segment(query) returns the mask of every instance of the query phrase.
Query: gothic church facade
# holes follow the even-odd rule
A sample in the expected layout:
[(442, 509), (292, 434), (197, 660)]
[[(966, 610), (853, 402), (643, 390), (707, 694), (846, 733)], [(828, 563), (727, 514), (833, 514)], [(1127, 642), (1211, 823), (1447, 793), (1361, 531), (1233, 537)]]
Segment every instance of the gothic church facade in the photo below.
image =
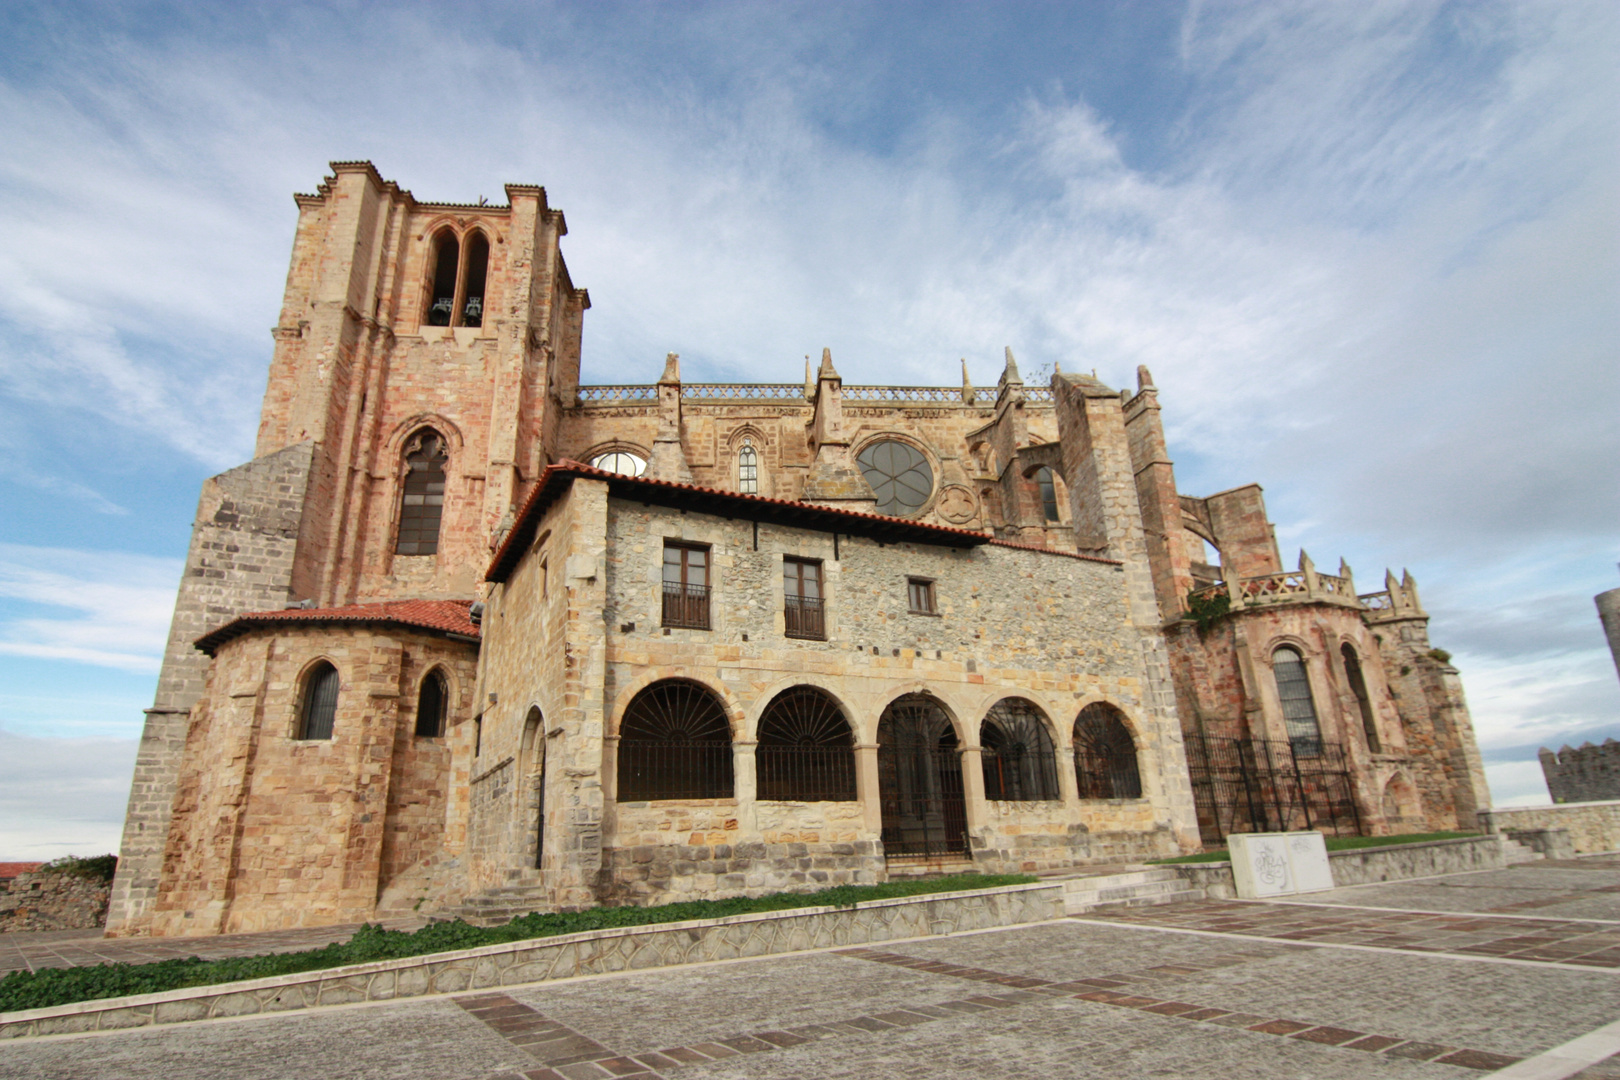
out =
[(107, 933), (184, 935), (350, 922), (393, 914), (642, 903), (813, 888), (951, 868), (1037, 872), (1191, 852), (1235, 830), (1308, 827), (1366, 833), (1469, 827), (1488, 799), (1457, 672), (1427, 642), (1427, 617), (1410, 576), (1358, 595), (1350, 572), (1283, 567), (1257, 485), (1198, 499), (1178, 493), (1149, 374), (1130, 392), (1072, 373), (1026, 387), (1010, 351), (997, 386), (845, 386), (826, 352), (800, 383), (692, 384), (669, 356), (655, 384), (580, 385), (580, 347), (588, 294), (571, 280), (559, 246), (567, 224), (540, 187), (508, 186), (506, 206), (423, 204), (363, 163), (337, 163), (315, 194), (298, 196), (299, 219), (254, 459), (205, 483), (154, 705), (141, 742)]

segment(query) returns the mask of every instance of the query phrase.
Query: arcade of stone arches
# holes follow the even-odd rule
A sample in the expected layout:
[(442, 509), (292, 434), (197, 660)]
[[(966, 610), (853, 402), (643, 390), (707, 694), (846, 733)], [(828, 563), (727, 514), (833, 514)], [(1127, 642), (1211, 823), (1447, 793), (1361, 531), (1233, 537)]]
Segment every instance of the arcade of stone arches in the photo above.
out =
[[(977, 722), (978, 740), (965, 739), (942, 702), (926, 692), (904, 693), (887, 703), (876, 726), (876, 747), (860, 748), (846, 708), (831, 692), (814, 685), (798, 684), (775, 693), (758, 719), (752, 771), (737, 769), (732, 721), (719, 696), (698, 681), (673, 677), (651, 683), (633, 695), (618, 722), (612, 771), (618, 803), (753, 797), (758, 801), (843, 802), (860, 800), (858, 752), (863, 749), (875, 751), (884, 848), (888, 855), (934, 855), (967, 851), (967, 769), (978, 773), (986, 801), (1012, 803), (1062, 801), (1056, 728), (1046, 711), (1026, 698), (1010, 695), (999, 698)], [(1137, 799), (1143, 797), (1136, 742), (1123, 711), (1100, 700), (1080, 709), (1071, 726), (1075, 792), (1080, 800)]]

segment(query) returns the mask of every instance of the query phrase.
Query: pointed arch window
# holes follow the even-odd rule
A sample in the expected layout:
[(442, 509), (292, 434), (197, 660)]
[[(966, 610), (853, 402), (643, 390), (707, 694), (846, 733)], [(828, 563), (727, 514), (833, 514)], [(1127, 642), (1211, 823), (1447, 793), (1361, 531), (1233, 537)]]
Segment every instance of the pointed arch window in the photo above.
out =
[(1321, 755), (1321, 735), (1308, 675), (1301, 652), (1285, 645), (1273, 653), (1273, 671), (1285, 726), (1294, 754), (1303, 757), (1312, 757)]
[(1036, 478), (1041, 500), (1043, 517), (1047, 522), (1058, 522), (1060, 518), (1056, 489), (1055, 478), (1051, 468), (1043, 466), (1037, 471)]
[(339, 675), (333, 664), (320, 660), (306, 675), (298, 726), (298, 738), (302, 740), (330, 740), (333, 735), (335, 712), (340, 683)]
[(687, 680), (665, 680), (646, 687), (632, 699), (621, 721), (617, 772), (619, 801), (734, 798), (731, 727), (723, 706), (707, 688)]
[(437, 234), (434, 242), (433, 273), (426, 321), (429, 326), (481, 327), (483, 321), (485, 294), (488, 274), (489, 244), (484, 234), (475, 229), (466, 236), (464, 243), (447, 227)]
[(1349, 686), (1357, 702), (1369, 750), (1375, 753), (1381, 752), (1381, 744), (1378, 734), (1375, 717), (1359, 658), (1355, 650), (1350, 644), (1346, 643), (1341, 648), (1341, 654)]
[(1007, 698), (999, 702), (990, 710), (980, 728), (981, 756), (986, 798), (991, 800), (1020, 801), (1056, 800), (1060, 798), (1053, 743), (1040, 708), (1023, 698)]
[(406, 473), (404, 477), (396, 553), (402, 555), (431, 555), (437, 553), (445, 488), (445, 466), (447, 455), (443, 438), (432, 429), (423, 429), (407, 443), (405, 457)]
[(747, 494), (758, 494), (758, 485), (757, 455), (750, 438), (745, 438), (738, 454), (738, 491)]
[(1097, 702), (1085, 707), (1076, 720), (1074, 731), (1074, 749), (1078, 794), (1081, 799), (1135, 799), (1141, 797), (1142, 791), (1136, 748), (1133, 739), (1118, 710), (1109, 704)]
[(760, 720), (757, 753), (758, 798), (765, 800), (823, 801), (852, 801), (857, 798), (853, 733), (842, 711), (829, 695), (813, 686), (795, 686), (775, 696)]
[(434, 669), (424, 678), (419, 691), (415, 727), (415, 736), (421, 738), (437, 738), (443, 734), (447, 700), (446, 683), (441, 671)]

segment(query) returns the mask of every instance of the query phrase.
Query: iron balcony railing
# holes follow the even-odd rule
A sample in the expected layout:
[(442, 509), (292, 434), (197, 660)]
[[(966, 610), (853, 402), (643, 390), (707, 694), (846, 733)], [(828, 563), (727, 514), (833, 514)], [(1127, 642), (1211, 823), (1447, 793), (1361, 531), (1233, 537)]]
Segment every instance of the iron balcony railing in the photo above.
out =
[(823, 598), (788, 595), (785, 599), (785, 637), (818, 640), (826, 640), (824, 602)]
[(662, 624), (667, 627), (710, 629), (710, 587), (666, 581), (663, 589)]

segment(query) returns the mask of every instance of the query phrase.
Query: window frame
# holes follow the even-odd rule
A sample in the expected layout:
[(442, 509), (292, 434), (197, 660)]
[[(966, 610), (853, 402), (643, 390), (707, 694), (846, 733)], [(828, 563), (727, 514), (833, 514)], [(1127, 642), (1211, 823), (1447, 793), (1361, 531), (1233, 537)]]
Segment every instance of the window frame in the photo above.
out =
[(754, 495), (758, 495), (758, 453), (750, 437), (744, 437), (737, 454), (737, 480), (739, 493)]
[[(294, 737), (299, 742), (330, 742), (334, 740), (337, 707), (342, 688), (341, 674), (330, 660), (323, 658), (308, 666), (301, 680)], [(324, 732), (311, 734), (315, 708), (326, 710)], [(327, 682), (329, 675), (331, 682), (330, 700), (322, 702), (315, 699)]]
[[(662, 627), (709, 630), (713, 627), (712, 610), (713, 572), (712, 545), (680, 539), (665, 538), (662, 549), (661, 562)], [(690, 580), (691, 554), (702, 553), (703, 582), (699, 585)], [(669, 557), (671, 551), (680, 551), (678, 580), (672, 581), (669, 575), (671, 564)]]
[[(435, 665), (424, 676), (419, 685), (417, 699), (413, 737), (418, 738), (436, 739), (444, 736), (447, 726), (449, 699), (449, 686), (448, 679), (441, 667)], [(430, 683), (435, 683), (437, 687), (437, 715), (434, 719), (433, 729), (430, 733), (423, 730), (423, 706), (427, 689)]]
[[(1307, 652), (1303, 648), (1291, 642), (1285, 642), (1276, 646), (1270, 653), (1272, 679), (1285, 734), (1295, 757), (1321, 757), (1325, 740), (1321, 728), (1321, 713), (1316, 704), (1316, 691), (1312, 683)], [(1304, 695), (1285, 693), (1285, 682), (1278, 668), (1285, 666), (1291, 668), (1297, 665), (1299, 674), (1297, 680), (1290, 674), (1287, 683), (1290, 688), (1304, 690)], [(1302, 702), (1308, 707), (1311, 732), (1304, 731), (1304, 715), (1290, 715), (1290, 703)], [(1283, 653), (1289, 653), (1294, 660), (1278, 662)]]
[[(449, 440), (434, 426), (425, 426), (418, 429), (404, 442), (400, 458), (402, 469), (399, 482), (393, 555), (408, 557), (436, 557), (443, 537), (444, 511), (448, 487), (450, 457)], [(425, 490), (413, 493), (410, 489), (414, 476), (430, 473), (436, 464), (439, 492), (432, 492), (432, 479), (424, 479)], [(417, 522), (427, 520), (426, 510), (429, 506), (437, 508), (430, 550), (424, 551), (426, 530)], [(424, 456), (428, 463), (419, 471), (411, 459)], [(436, 452), (429, 452), (429, 440), (436, 445)], [(420, 508), (408, 517), (407, 509)], [(409, 543), (415, 550), (402, 550)], [(412, 498), (423, 500), (417, 503), (409, 503)], [(405, 538), (409, 527), (412, 539)]]
[[(826, 585), (823, 559), (783, 555), (784, 636), (802, 640), (827, 640), (826, 625)], [(813, 570), (815, 596), (807, 595), (804, 588), (807, 578), (806, 569)], [(788, 580), (788, 567), (798, 567), (798, 574), (792, 583)], [(790, 591), (790, 584), (798, 585), (797, 591)]]
[[(908, 613), (938, 617), (940, 613), (938, 609), (938, 599), (935, 587), (937, 578), (907, 575)], [(927, 606), (918, 606), (918, 596), (920, 596)]]

